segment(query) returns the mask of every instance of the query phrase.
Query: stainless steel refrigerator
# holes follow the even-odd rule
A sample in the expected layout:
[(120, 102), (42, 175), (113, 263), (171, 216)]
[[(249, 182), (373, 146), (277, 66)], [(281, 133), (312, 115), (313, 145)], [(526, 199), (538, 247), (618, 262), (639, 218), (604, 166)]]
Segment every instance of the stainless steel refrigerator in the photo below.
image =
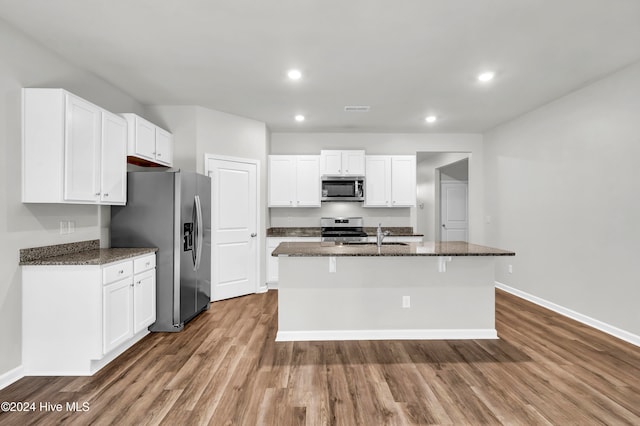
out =
[(157, 247), (156, 286), (156, 322), (149, 327), (150, 332), (173, 332), (182, 330), (185, 323), (204, 310), (209, 309), (211, 286), (211, 182), (209, 177), (200, 174), (172, 169), (165, 169), (158, 171), (133, 171), (127, 173), (127, 206), (112, 206), (110, 227), (111, 247)]

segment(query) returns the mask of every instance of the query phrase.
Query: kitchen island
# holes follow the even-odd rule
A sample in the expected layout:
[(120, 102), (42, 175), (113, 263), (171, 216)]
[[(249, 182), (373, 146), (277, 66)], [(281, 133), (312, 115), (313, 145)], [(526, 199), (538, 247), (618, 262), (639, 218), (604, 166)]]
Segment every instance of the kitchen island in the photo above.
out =
[(514, 252), (462, 242), (389, 243), (379, 247), (374, 243), (358, 243), (354, 244), (289, 242), (280, 244), (271, 255), (279, 257), (280, 277), (278, 296), (278, 341), (315, 340), (432, 339), (494, 339), (498, 336), (495, 329), (494, 256), (514, 256)]

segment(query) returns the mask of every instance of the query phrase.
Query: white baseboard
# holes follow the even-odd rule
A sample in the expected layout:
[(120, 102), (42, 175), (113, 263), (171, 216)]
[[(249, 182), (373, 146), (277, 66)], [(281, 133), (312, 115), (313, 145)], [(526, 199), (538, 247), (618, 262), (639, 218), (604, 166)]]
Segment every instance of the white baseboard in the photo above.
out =
[(256, 294), (264, 293), (268, 291), (268, 287), (266, 284), (264, 285), (259, 286), (256, 292)]
[(0, 390), (1, 390), (15, 382), (24, 377), (24, 371), (22, 365), (19, 366), (0, 375)]
[(606, 323), (579, 313), (541, 298), (517, 289), (496, 281), (496, 287), (504, 291), (543, 307), (584, 324), (632, 344), (636, 346), (640, 346), (640, 336), (631, 333)]
[(479, 339), (498, 339), (497, 333), (495, 329), (421, 329), (412, 330), (321, 330), (299, 331), (278, 331), (276, 337), (276, 341), (334, 341), (357, 340), (456, 340)]

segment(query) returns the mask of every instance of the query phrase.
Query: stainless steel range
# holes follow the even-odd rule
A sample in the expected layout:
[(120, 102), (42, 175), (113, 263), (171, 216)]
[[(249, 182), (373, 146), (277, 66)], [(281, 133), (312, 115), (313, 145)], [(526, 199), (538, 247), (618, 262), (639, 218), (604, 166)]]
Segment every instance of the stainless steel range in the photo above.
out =
[(321, 241), (346, 242), (357, 242), (366, 241), (367, 235), (363, 230), (363, 217), (341, 217), (329, 218), (325, 217), (321, 219)]

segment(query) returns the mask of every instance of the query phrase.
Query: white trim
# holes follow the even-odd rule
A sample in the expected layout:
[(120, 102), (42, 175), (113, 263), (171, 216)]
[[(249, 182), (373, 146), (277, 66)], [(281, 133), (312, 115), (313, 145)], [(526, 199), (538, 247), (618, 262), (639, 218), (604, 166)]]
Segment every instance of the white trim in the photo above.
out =
[(0, 390), (1, 390), (8, 386), (24, 377), (24, 370), (22, 365), (19, 366), (8, 371), (0, 375)]
[(456, 340), (479, 339), (498, 339), (497, 331), (494, 329), (401, 329), (399, 330), (322, 330), (300, 331), (278, 331), (276, 337), (276, 341), (330, 341), (361, 340)]
[[(261, 169), (260, 160), (254, 159), (205, 153), (204, 156), (204, 171), (206, 176), (209, 176), (209, 171), (208, 166), (209, 160), (216, 160), (243, 163), (255, 165), (256, 169), (256, 222), (257, 244), (258, 250), (256, 262), (256, 282), (255, 293), (261, 293), (267, 291), (260, 283), (261, 281), (261, 260), (264, 256), (264, 251), (261, 249), (264, 247), (263, 238), (264, 230), (261, 229), (261, 212), (262, 208), (261, 204)], [(211, 294), (211, 298), (213, 298), (213, 287), (210, 292)]]
[(495, 284), (497, 288), (533, 303), (572, 319), (627, 342), (640, 347), (640, 336), (636, 335), (624, 330), (572, 310), (541, 298), (517, 289), (496, 281)]

